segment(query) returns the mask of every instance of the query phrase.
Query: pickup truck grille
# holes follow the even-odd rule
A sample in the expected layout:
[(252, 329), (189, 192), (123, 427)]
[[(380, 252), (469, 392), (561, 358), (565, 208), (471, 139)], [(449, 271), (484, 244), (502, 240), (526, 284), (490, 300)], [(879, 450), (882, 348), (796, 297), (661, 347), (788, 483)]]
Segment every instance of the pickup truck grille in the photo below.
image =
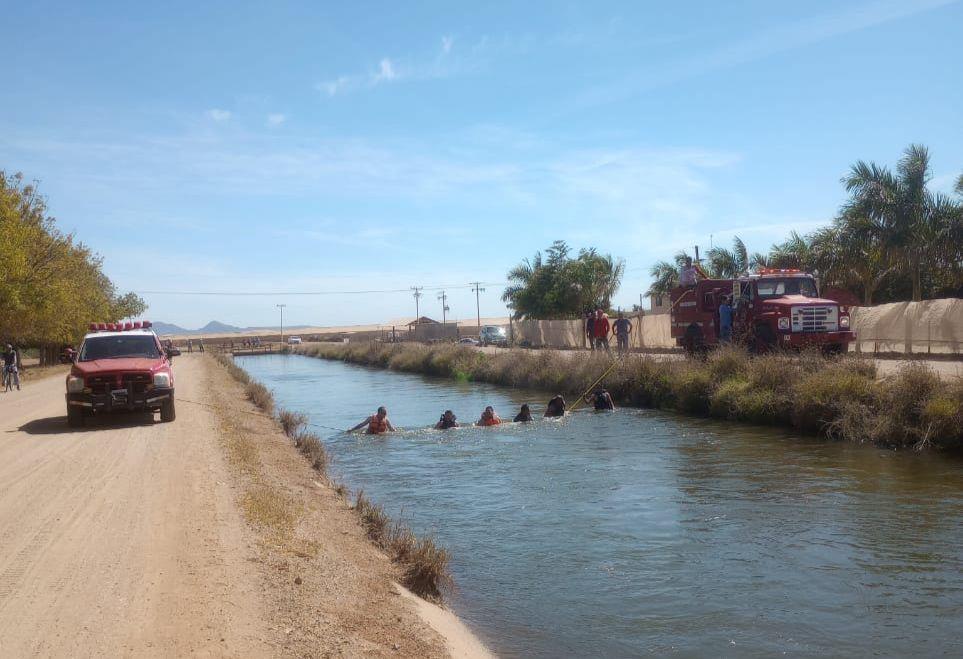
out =
[(791, 309), (791, 324), (792, 332), (808, 333), (817, 332), (830, 332), (838, 330), (838, 306), (796, 306)]
[(92, 376), (87, 378), (87, 386), (96, 394), (106, 394), (113, 390), (130, 388), (135, 393), (144, 393), (152, 380), (150, 373), (124, 373), (122, 374), (108, 374)]

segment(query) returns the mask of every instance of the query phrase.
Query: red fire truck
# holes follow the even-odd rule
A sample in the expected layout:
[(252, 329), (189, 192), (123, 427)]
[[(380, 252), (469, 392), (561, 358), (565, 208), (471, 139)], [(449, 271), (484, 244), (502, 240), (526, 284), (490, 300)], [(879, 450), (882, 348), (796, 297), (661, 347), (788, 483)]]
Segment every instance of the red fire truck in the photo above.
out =
[(152, 329), (149, 321), (119, 323), (93, 323), (80, 348), (73, 356), (74, 361), (66, 380), (67, 421), (70, 426), (82, 426), (87, 417), (122, 410), (160, 410), (161, 421), (168, 422), (175, 420), (174, 381), (171, 358), (181, 353), (174, 348), (165, 349)]
[(723, 296), (730, 296), (733, 308), (733, 341), (744, 343), (754, 352), (764, 352), (777, 348), (801, 348), (807, 346), (819, 346), (827, 353), (842, 353), (856, 337), (850, 326), (849, 307), (833, 300), (820, 297), (817, 283), (812, 275), (795, 269), (762, 269), (755, 273), (732, 279), (702, 279), (693, 287), (678, 287), (671, 292), (671, 336), (688, 352), (697, 352), (720, 344), (719, 307)]

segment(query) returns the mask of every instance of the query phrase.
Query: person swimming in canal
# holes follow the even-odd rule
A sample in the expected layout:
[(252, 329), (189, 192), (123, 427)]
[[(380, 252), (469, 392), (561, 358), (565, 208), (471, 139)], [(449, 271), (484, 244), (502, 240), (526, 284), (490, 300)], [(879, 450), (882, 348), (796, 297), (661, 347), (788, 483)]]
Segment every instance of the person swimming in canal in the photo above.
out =
[(528, 404), (522, 404), (519, 413), (514, 417), (513, 422), (520, 423), (525, 423), (533, 421), (530, 408)]
[(598, 388), (591, 397), (587, 396), (586, 395), (585, 402), (593, 404), (596, 411), (612, 410), (613, 411), (616, 409), (612, 398), (609, 392), (604, 388)]
[(451, 410), (446, 410), (434, 427), (436, 429), (441, 430), (460, 427), (457, 421), (457, 418)]
[(384, 406), (380, 406), (375, 414), (370, 416), (349, 430), (349, 432), (353, 432), (367, 426), (366, 434), (382, 434), (390, 431), (393, 432), (397, 430), (391, 423), (387, 415), (387, 410)]
[(492, 406), (487, 406), (485, 409), (476, 425), (481, 426), (493, 426), (501, 424), (501, 420), (495, 412)]
[(548, 403), (545, 410), (544, 417), (561, 417), (565, 415), (566, 409), (566, 402), (562, 395), (555, 395)]

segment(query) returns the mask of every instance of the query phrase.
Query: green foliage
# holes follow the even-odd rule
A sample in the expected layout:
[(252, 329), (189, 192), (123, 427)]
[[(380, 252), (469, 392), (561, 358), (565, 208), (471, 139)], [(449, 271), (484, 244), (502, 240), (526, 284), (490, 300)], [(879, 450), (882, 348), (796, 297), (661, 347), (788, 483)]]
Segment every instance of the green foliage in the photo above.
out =
[(502, 296), (517, 318), (541, 319), (552, 318), (577, 318), (590, 309), (602, 308), (608, 310), (611, 305), (611, 298), (618, 291), (624, 271), (624, 262), (609, 255), (601, 255), (594, 249), (582, 249), (574, 259), (570, 255), (570, 249), (564, 241), (555, 241), (543, 258), (541, 253), (536, 253), (532, 260), (526, 259), (508, 273), (509, 284)]
[(53, 218), (47, 215), (46, 202), (38, 193), (35, 185), (25, 184), (21, 175), (8, 175), (0, 170), (0, 231), (4, 244), (0, 252), (0, 297), (3, 301), (3, 312), (0, 316), (0, 335), (25, 343), (72, 343), (82, 336), (88, 324), (95, 321), (114, 321), (141, 313), (145, 307), (143, 300), (132, 294), (118, 296), (112, 283), (102, 272), (101, 259), (71, 235), (59, 232)]
[[(842, 181), (849, 196), (832, 223), (805, 236), (792, 232), (786, 241), (772, 246), (768, 254), (749, 254), (744, 243), (736, 236), (732, 250), (717, 247), (709, 251), (703, 266), (711, 277), (731, 278), (755, 267), (797, 268), (820, 273), (824, 286), (852, 291), (860, 295), (864, 304), (963, 295), (963, 174), (954, 187), (957, 198), (929, 190), (928, 184), (932, 176), (928, 149), (919, 145), (910, 145), (905, 151), (894, 172), (887, 167), (861, 161), (854, 164)], [(666, 294), (678, 283), (678, 269), (687, 254), (680, 252), (675, 257), (676, 265), (663, 261), (656, 263), (650, 271), (653, 281), (649, 294)]]

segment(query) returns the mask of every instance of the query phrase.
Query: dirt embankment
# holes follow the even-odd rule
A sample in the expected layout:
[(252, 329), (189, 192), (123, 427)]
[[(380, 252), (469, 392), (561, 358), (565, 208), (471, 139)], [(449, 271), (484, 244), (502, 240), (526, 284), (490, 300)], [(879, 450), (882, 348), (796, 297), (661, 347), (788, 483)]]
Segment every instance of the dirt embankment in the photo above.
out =
[(240, 399), (240, 387), (209, 359), (194, 354), (176, 361), (178, 419), (166, 425), (141, 416), (111, 417), (74, 431), (65, 424), (62, 377), (28, 381), (23, 390), (0, 396), (0, 656), (287, 656), (440, 656), (471, 653), (471, 646), (450, 646), (394, 587), (394, 567), (368, 542), (347, 504), (321, 482), (269, 419), (252, 413), (253, 407)]

